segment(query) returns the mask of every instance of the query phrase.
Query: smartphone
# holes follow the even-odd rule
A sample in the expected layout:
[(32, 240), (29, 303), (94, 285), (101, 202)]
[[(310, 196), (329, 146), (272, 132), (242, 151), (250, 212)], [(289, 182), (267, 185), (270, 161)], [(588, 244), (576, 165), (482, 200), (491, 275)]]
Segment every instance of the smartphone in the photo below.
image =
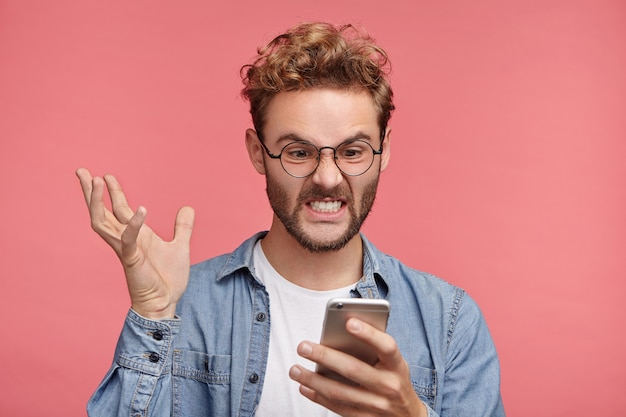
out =
[[(348, 319), (354, 317), (371, 325), (385, 332), (390, 309), (390, 305), (387, 300), (379, 299), (349, 298), (332, 298), (327, 304), (320, 344), (342, 351), (372, 365), (378, 360), (377, 352), (368, 345), (350, 334), (346, 329), (346, 323)], [(354, 383), (331, 370), (318, 364), (316, 372), (330, 378), (354, 385)]]

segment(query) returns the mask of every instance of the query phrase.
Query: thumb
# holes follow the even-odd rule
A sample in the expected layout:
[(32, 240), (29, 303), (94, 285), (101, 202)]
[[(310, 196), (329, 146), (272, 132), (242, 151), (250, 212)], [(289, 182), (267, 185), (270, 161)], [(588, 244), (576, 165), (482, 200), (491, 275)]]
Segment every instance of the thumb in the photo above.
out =
[(187, 206), (181, 208), (178, 212), (175, 220), (174, 237), (175, 241), (181, 240), (188, 245), (190, 241), (192, 233), (195, 215), (195, 212), (193, 208)]

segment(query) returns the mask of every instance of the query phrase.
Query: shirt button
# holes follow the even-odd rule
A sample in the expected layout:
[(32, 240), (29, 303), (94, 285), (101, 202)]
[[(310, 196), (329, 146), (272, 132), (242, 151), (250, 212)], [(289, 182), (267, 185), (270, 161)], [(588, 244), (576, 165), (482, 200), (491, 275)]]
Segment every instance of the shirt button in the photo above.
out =
[(148, 358), (150, 362), (155, 363), (159, 361), (160, 357), (156, 352), (151, 352)]
[(256, 315), (256, 320), (260, 322), (261, 322), (265, 321), (266, 317), (266, 314), (262, 312), (261, 312)]
[(255, 373), (254, 373), (250, 376), (249, 381), (252, 383), (257, 383), (259, 380), (259, 375)]
[(154, 332), (152, 336), (155, 340), (160, 341), (163, 339), (164, 335), (162, 331), (160, 330), (158, 330)]

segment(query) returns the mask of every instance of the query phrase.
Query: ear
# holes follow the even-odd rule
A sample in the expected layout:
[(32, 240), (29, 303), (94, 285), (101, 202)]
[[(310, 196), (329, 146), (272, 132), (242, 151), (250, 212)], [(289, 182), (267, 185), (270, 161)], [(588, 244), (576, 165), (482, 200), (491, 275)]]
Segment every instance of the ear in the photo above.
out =
[(250, 160), (252, 164), (259, 174), (265, 175), (264, 150), (261, 144), (257, 134), (255, 130), (251, 129), (247, 129), (245, 137), (246, 145)]
[(381, 158), (380, 172), (384, 171), (387, 167), (389, 162), (390, 157), (391, 145), (391, 129), (387, 129), (383, 143), (383, 147), (382, 151)]

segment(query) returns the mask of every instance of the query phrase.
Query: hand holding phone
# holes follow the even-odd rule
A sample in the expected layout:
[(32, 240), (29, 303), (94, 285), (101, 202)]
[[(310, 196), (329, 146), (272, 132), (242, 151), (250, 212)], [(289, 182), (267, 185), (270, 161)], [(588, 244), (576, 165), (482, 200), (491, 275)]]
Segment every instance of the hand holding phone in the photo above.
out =
[[(346, 329), (347, 320), (354, 317), (371, 325), (380, 330), (385, 332), (390, 309), (390, 305), (388, 301), (381, 299), (343, 298), (333, 298), (327, 304), (326, 312), (320, 344), (349, 354), (371, 365), (375, 364), (378, 359), (378, 354), (371, 346), (350, 334)], [(320, 374), (346, 383), (355, 384), (319, 363), (316, 371)]]

